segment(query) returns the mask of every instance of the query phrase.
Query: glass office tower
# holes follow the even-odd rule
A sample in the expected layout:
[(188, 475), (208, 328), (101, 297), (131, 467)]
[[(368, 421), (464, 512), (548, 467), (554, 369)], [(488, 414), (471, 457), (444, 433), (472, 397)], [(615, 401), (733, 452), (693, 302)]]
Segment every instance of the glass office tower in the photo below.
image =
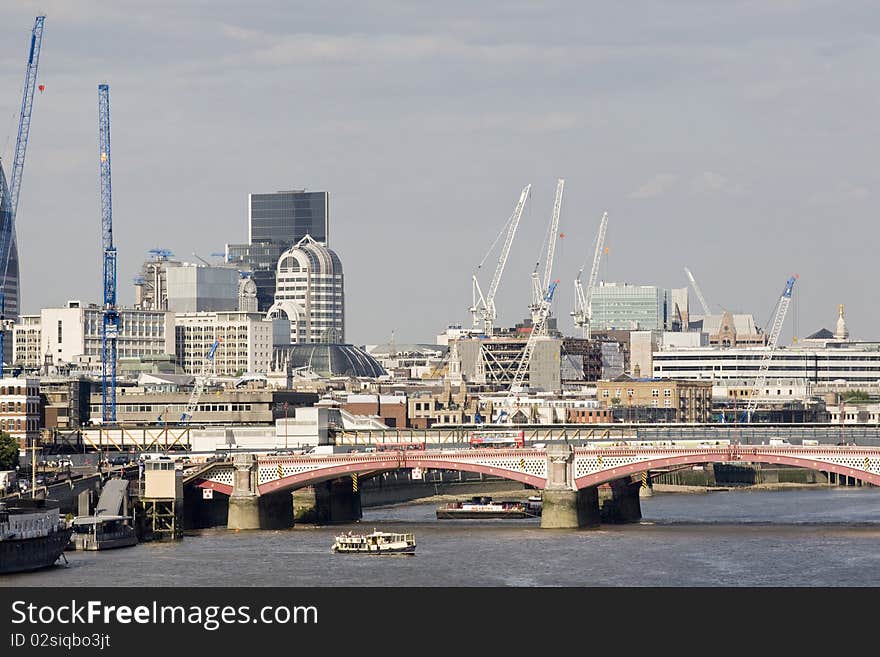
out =
[(262, 242), (282, 243), (288, 249), (307, 235), (326, 246), (329, 238), (329, 192), (307, 192), (303, 189), (265, 194), (249, 194), (249, 240), (251, 244)]

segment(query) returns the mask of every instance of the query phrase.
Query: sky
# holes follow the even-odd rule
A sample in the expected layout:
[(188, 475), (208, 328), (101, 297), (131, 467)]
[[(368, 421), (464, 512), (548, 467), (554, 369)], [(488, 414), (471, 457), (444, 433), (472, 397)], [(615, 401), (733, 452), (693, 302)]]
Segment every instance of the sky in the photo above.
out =
[[(17, 220), (24, 314), (75, 299), (98, 303), (102, 288), (96, 85), (110, 83), (114, 228), (122, 304), (134, 303), (132, 280), (151, 248), (168, 248), (181, 260), (209, 259), (226, 244), (247, 241), (247, 193), (301, 188), (331, 192), (331, 247), (341, 257), (345, 273), (347, 342), (431, 342), (450, 323), (470, 324), (471, 280), (528, 184), (533, 185), (496, 299), (501, 327), (527, 317), (531, 274), (542, 253), (558, 177), (566, 180), (553, 278), (560, 281), (553, 308), (561, 329), (572, 335), (573, 280), (582, 266), (589, 268), (600, 217), (607, 210), (609, 223), (599, 279), (673, 288), (689, 284), (683, 268), (691, 268), (713, 311), (751, 312), (766, 327), (789, 275), (799, 275), (781, 342), (834, 325), (842, 302), (852, 338), (880, 338), (880, 306), (868, 298), (876, 273), (880, 75), (880, 17), (873, 2), (669, 0), (619, 3), (512, 0), (409, 2), (387, 0), (331, 2), (194, 0), (137, 2), (97, 0), (4, 0), (0, 6), (0, 153), (8, 172), (13, 151), (31, 28), (38, 12), (46, 17), (36, 100)], [(477, 274), (485, 290), (499, 255), (497, 246)], [(695, 294), (690, 294), (691, 313), (700, 311)]]

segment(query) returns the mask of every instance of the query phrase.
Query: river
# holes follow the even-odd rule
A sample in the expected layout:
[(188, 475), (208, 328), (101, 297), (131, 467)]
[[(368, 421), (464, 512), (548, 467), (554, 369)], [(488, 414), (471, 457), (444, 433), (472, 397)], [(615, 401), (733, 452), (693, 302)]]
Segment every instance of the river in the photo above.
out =
[[(99, 553), (67, 552), (68, 565), (41, 571), (0, 577), (1, 586), (393, 586), (880, 586), (880, 488), (824, 488), (776, 491), (736, 490), (697, 494), (664, 493), (642, 500), (642, 523), (581, 530), (540, 530), (539, 520), (435, 520), (435, 502), (366, 509), (361, 523), (323, 527), (301, 527), (280, 531), (236, 532), (218, 529), (189, 533), (179, 543), (151, 543)], [(339, 555), (329, 552), (335, 532), (374, 529), (415, 532), (418, 546), (416, 556)]]

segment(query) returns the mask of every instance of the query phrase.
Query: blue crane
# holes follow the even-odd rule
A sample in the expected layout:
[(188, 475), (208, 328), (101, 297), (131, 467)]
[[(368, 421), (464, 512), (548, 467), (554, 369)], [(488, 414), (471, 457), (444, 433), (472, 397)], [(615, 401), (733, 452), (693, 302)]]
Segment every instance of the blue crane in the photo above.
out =
[[(0, 322), (5, 322), (7, 280), (9, 263), (15, 237), (15, 222), (30, 128), (33, 103), (45, 16), (39, 15), (35, 19), (24, 83), (18, 132), (7, 196), (8, 203), (7, 208), (8, 214), (0, 227), (0, 266), (3, 274), (0, 280)], [(2, 366), (3, 344), (3, 332), (4, 326), (0, 325), (0, 366)]]
[(113, 240), (110, 128), (109, 84), (98, 84), (98, 91), (101, 217), (102, 221), (103, 271), (102, 372), (102, 419), (104, 423), (116, 423), (116, 373), (117, 341), (120, 319), (117, 307), (117, 255)]

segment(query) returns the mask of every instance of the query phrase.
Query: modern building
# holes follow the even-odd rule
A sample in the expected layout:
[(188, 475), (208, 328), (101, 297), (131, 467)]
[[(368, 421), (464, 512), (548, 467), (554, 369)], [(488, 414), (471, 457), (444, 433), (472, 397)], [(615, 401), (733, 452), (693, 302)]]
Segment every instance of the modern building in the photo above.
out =
[[(272, 424), (285, 417), (285, 410), (293, 416), (293, 408), (312, 405), (319, 400), (318, 394), (265, 389), (259, 390), (240, 389), (206, 392), (201, 398), (193, 416), (189, 421), (189, 425), (216, 424)], [(119, 423), (157, 426), (178, 424), (189, 402), (190, 392), (164, 393), (150, 393), (128, 390), (117, 396), (117, 419)], [(101, 393), (92, 393), (91, 398), (91, 411), (92, 423), (99, 423), (101, 416)]]
[(248, 271), (257, 289), (257, 309), (261, 312), (267, 312), (275, 300), (276, 275), (279, 259), (285, 252), (307, 235), (326, 247), (329, 243), (330, 204), (328, 192), (307, 192), (303, 189), (265, 194), (249, 194), (248, 244), (226, 244), (226, 262), (237, 265), (240, 269)]
[(177, 313), (186, 313), (212, 311), (239, 311), (240, 280), (239, 271), (235, 267), (221, 266), (209, 266), (191, 263), (183, 263), (179, 266), (166, 269), (167, 304), (165, 309)]
[[(817, 391), (855, 389), (876, 389), (880, 383), (880, 343), (832, 343), (817, 347), (804, 343), (777, 348), (770, 361), (766, 376), (770, 379), (809, 381)], [(725, 380), (730, 379), (745, 379), (755, 381), (765, 350), (752, 348), (703, 348), (663, 350), (653, 353), (653, 375), (660, 378)]]
[[(76, 362), (80, 356), (92, 357), (100, 360), (102, 349), (103, 313), (102, 308), (95, 304), (85, 305), (75, 299), (62, 308), (43, 308), (40, 314), (40, 351), (44, 360), (55, 364)], [(117, 358), (136, 357), (161, 354), (175, 355), (174, 315), (163, 311), (123, 308), (119, 310), (120, 317), (117, 342)]]
[(289, 344), (290, 329), (288, 321), (276, 319), (266, 319), (262, 313), (226, 312), (175, 313), (175, 350), (177, 362), (186, 373), (197, 374), (201, 372), (205, 359), (215, 340), (221, 340), (214, 355), (211, 371), (216, 376), (239, 376), (247, 372), (256, 373), (267, 373), (270, 368), (274, 348)]
[(354, 415), (374, 417), (390, 428), (403, 428), (408, 426), (407, 413), (408, 408), (406, 395), (360, 394), (349, 394), (341, 405), (342, 409)]
[(21, 315), (17, 323), (13, 326), (12, 335), (13, 348), (12, 361), (14, 367), (20, 367), (27, 372), (35, 372), (43, 366), (43, 354), (41, 350), (41, 326), (40, 315)]
[(30, 378), (0, 378), (0, 432), (4, 432), (9, 434), (18, 441), (19, 447), (23, 449), (35, 443), (39, 436), (40, 410), (39, 380)]
[(342, 264), (335, 252), (306, 235), (280, 257), (277, 264), (275, 301), (267, 314), (268, 318), (284, 319), (290, 322), (290, 342), (294, 344), (305, 343), (345, 343), (344, 285)]
[(397, 378), (411, 379), (438, 378), (445, 372), (446, 359), (448, 352), (448, 347), (439, 345), (423, 344), (390, 343), (375, 345), (366, 345), (365, 350), (379, 362), (383, 368)]
[(134, 308), (141, 310), (167, 310), (167, 270), (182, 265), (180, 261), (172, 259), (173, 254), (166, 249), (154, 248), (149, 251), (152, 257), (143, 262), (140, 272), (134, 278)]
[(593, 290), (591, 301), (592, 316), (591, 323), (591, 330), (664, 330), (672, 328), (672, 321), (669, 315), (667, 290), (653, 286), (632, 285), (623, 283), (611, 283), (601, 282)]
[(330, 206), (328, 192), (308, 192), (304, 190), (291, 190), (272, 193), (249, 193), (249, 233), (248, 238), (250, 243), (267, 242), (294, 244), (307, 235), (325, 245), (329, 243), (329, 228)]
[(0, 164), (0, 235), (10, 235), (11, 241), (4, 247), (8, 249), (8, 264), (6, 264), (6, 253), (0, 253), (0, 267), (4, 267), (4, 271), (0, 272), (0, 276), (5, 276), (0, 281), (4, 298), (4, 305), (1, 320), (16, 321), (19, 310), (19, 300), (20, 290), (17, 239), (14, 228), (10, 195), (7, 181), (1, 162)]

